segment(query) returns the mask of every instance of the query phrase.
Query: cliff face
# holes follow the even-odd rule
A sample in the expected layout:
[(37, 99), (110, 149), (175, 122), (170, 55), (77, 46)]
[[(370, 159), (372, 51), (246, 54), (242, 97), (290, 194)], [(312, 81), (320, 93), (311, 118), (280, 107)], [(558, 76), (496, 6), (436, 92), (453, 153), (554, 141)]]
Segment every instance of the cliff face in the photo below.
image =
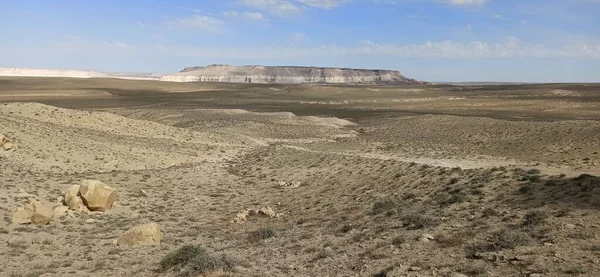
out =
[(93, 71), (76, 70), (62, 69), (44, 69), (22, 68), (0, 68), (0, 76), (16, 76), (39, 77), (60, 77), (83, 78), (94, 78), (109, 77), (105, 74)]
[(397, 71), (337, 68), (309, 67), (275, 66), (243, 66), (212, 65), (204, 67), (194, 67), (186, 68), (178, 73), (164, 76), (159, 79), (163, 81), (180, 82), (221, 82), (244, 83), (283, 84), (423, 84), (423, 82), (416, 80), (407, 78)]

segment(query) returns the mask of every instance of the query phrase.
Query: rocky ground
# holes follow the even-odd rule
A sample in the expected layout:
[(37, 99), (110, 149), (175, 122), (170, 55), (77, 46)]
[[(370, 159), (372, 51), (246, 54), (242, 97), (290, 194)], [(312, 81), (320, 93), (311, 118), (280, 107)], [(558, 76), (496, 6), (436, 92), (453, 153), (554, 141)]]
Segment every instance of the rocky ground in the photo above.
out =
[[(176, 85), (166, 88), (149, 82), (100, 84), (98, 80), (78, 81), (44, 81), (35, 85), (55, 91), (64, 86), (70, 96), (51, 97), (48, 91), (28, 87), (24, 80), (1, 80), (0, 99), (15, 101), (29, 100), (46, 103), (0, 102), (0, 161), (2, 169), (0, 177), (0, 276), (451, 276), (597, 276), (600, 272), (600, 195), (600, 124), (600, 91), (595, 88), (557, 85), (507, 88), (503, 93), (463, 88), (424, 87), (417, 90), (383, 87), (363, 88), (309, 87), (200, 87)], [(93, 206), (89, 191), (75, 190), (74, 197), (85, 202), (79, 209), (66, 211), (66, 192), (74, 186), (91, 183), (83, 180), (99, 180), (117, 192), (115, 202), (105, 211), (87, 211)], [(14, 214), (33, 205), (45, 206), (32, 212), (38, 216), (14, 223)], [(150, 91), (144, 95), (136, 85)], [(255, 105), (254, 111), (243, 110)]]

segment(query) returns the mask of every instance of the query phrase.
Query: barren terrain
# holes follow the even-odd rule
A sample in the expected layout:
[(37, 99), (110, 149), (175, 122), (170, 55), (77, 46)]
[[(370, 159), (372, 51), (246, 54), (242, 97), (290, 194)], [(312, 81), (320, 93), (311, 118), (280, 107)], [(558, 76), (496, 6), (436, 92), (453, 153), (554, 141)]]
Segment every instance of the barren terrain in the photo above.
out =
[[(0, 276), (275, 276), (600, 276), (600, 177), (600, 130), (600, 84), (369, 86), (333, 86), (202, 83), (176, 83), (107, 79), (29, 78), (0, 77), (0, 132), (15, 146), (0, 153)], [(52, 207), (62, 206), (60, 198), (71, 185), (77, 185), (86, 179), (97, 179), (118, 190), (117, 201), (109, 212), (74, 212), (43, 225), (12, 225), (12, 212), (32, 197)], [(158, 245), (118, 246), (113, 242), (131, 227), (148, 222), (157, 222), (165, 236)], [(241, 211), (271, 207), (276, 216), (252, 215), (245, 220), (235, 220)], [(185, 245), (204, 248), (209, 254), (180, 252)]]

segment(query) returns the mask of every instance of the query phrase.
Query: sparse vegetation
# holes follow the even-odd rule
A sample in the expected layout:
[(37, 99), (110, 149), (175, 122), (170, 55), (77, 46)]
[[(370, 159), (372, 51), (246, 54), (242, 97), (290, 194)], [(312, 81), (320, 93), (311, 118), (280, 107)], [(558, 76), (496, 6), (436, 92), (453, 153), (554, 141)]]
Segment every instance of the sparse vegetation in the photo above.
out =
[(498, 216), (500, 213), (495, 209), (490, 207), (486, 207), (482, 212), (482, 217), (486, 218), (489, 217)]
[(399, 236), (395, 237), (392, 241), (392, 244), (397, 247), (398, 247), (405, 243), (406, 242), (406, 238), (403, 236)]
[(415, 229), (420, 229), (429, 227), (434, 226), (437, 222), (433, 218), (416, 213), (412, 213), (402, 217), (402, 220), (405, 226)]
[(522, 224), (522, 226), (527, 227), (535, 227), (546, 222), (548, 215), (547, 213), (542, 211), (537, 210), (535, 211), (531, 211), (527, 213), (524, 217)]
[(397, 205), (394, 201), (390, 200), (385, 200), (387, 201), (380, 201), (373, 204), (372, 210), (373, 214), (377, 214), (376, 215), (385, 213), (390, 216), (394, 214), (394, 209), (396, 209)]
[(518, 192), (522, 195), (531, 194), (533, 191), (533, 186), (529, 185), (524, 185), (520, 187)]
[(519, 246), (523, 246), (528, 244), (530, 240), (529, 235), (521, 231), (517, 230), (504, 229), (493, 234), (490, 240), (490, 249), (497, 250), (508, 249), (512, 249)]
[(488, 265), (482, 262), (476, 261), (477, 262), (469, 263), (467, 264), (462, 266), (459, 271), (467, 275), (472, 276), (482, 276), (487, 275), (488, 269)]
[(442, 198), (442, 199), (439, 204), (446, 205), (451, 205), (453, 204), (462, 203), (468, 200), (468, 196), (463, 192), (454, 190), (456, 191), (451, 191), (450, 194)]
[(272, 228), (267, 228), (261, 228), (257, 230), (253, 231), (248, 234), (248, 237), (249, 241), (253, 242), (257, 242), (271, 238), (276, 237), (278, 233)]
[(567, 269), (563, 272), (566, 274), (573, 275), (581, 275), (586, 274), (586, 271), (584, 269), (576, 267), (571, 268)]
[(206, 273), (220, 269), (226, 270), (233, 270), (236, 263), (231, 259), (223, 254), (219, 256), (211, 254), (201, 247), (193, 245), (186, 245), (166, 255), (160, 262), (159, 267), (159, 271), (164, 272), (171, 270), (172, 271), (180, 276), (194, 276)]

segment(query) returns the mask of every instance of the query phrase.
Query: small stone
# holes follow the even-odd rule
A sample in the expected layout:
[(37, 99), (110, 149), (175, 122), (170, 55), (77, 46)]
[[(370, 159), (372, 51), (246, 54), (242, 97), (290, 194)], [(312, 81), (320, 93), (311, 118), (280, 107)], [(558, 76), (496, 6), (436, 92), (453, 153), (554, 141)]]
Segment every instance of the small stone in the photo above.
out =
[(34, 196), (26, 192), (22, 189), (20, 189), (18, 194), (15, 196), (18, 198), (24, 198), (26, 199), (34, 197)]
[(96, 220), (94, 219), (87, 219), (85, 222), (89, 224), (92, 224), (96, 222)]
[(259, 214), (268, 216), (272, 218), (276, 216), (276, 214), (271, 208), (267, 206), (268, 207), (263, 207), (259, 210)]
[(24, 237), (20, 236), (12, 236), (7, 240), (7, 244), (12, 247), (20, 246), (25, 244), (30, 243)]
[(576, 227), (576, 225), (569, 223), (565, 223), (563, 226), (564, 228), (569, 229), (575, 229)]
[(466, 275), (461, 273), (455, 272), (451, 274), (450, 273), (449, 277), (469, 277)]
[(553, 246), (553, 244), (548, 242), (547, 242), (543, 244), (544, 246), (548, 247)]
[(14, 146), (11, 142), (7, 142), (2, 145), (3, 150), (8, 151), (13, 149), (14, 147)]
[(419, 241), (424, 242), (428, 242), (434, 240), (434, 237), (430, 234), (427, 233), (423, 233), (418, 239)]
[(422, 269), (420, 267), (412, 266), (414, 267), (410, 267), (409, 270), (410, 271), (419, 271)]

